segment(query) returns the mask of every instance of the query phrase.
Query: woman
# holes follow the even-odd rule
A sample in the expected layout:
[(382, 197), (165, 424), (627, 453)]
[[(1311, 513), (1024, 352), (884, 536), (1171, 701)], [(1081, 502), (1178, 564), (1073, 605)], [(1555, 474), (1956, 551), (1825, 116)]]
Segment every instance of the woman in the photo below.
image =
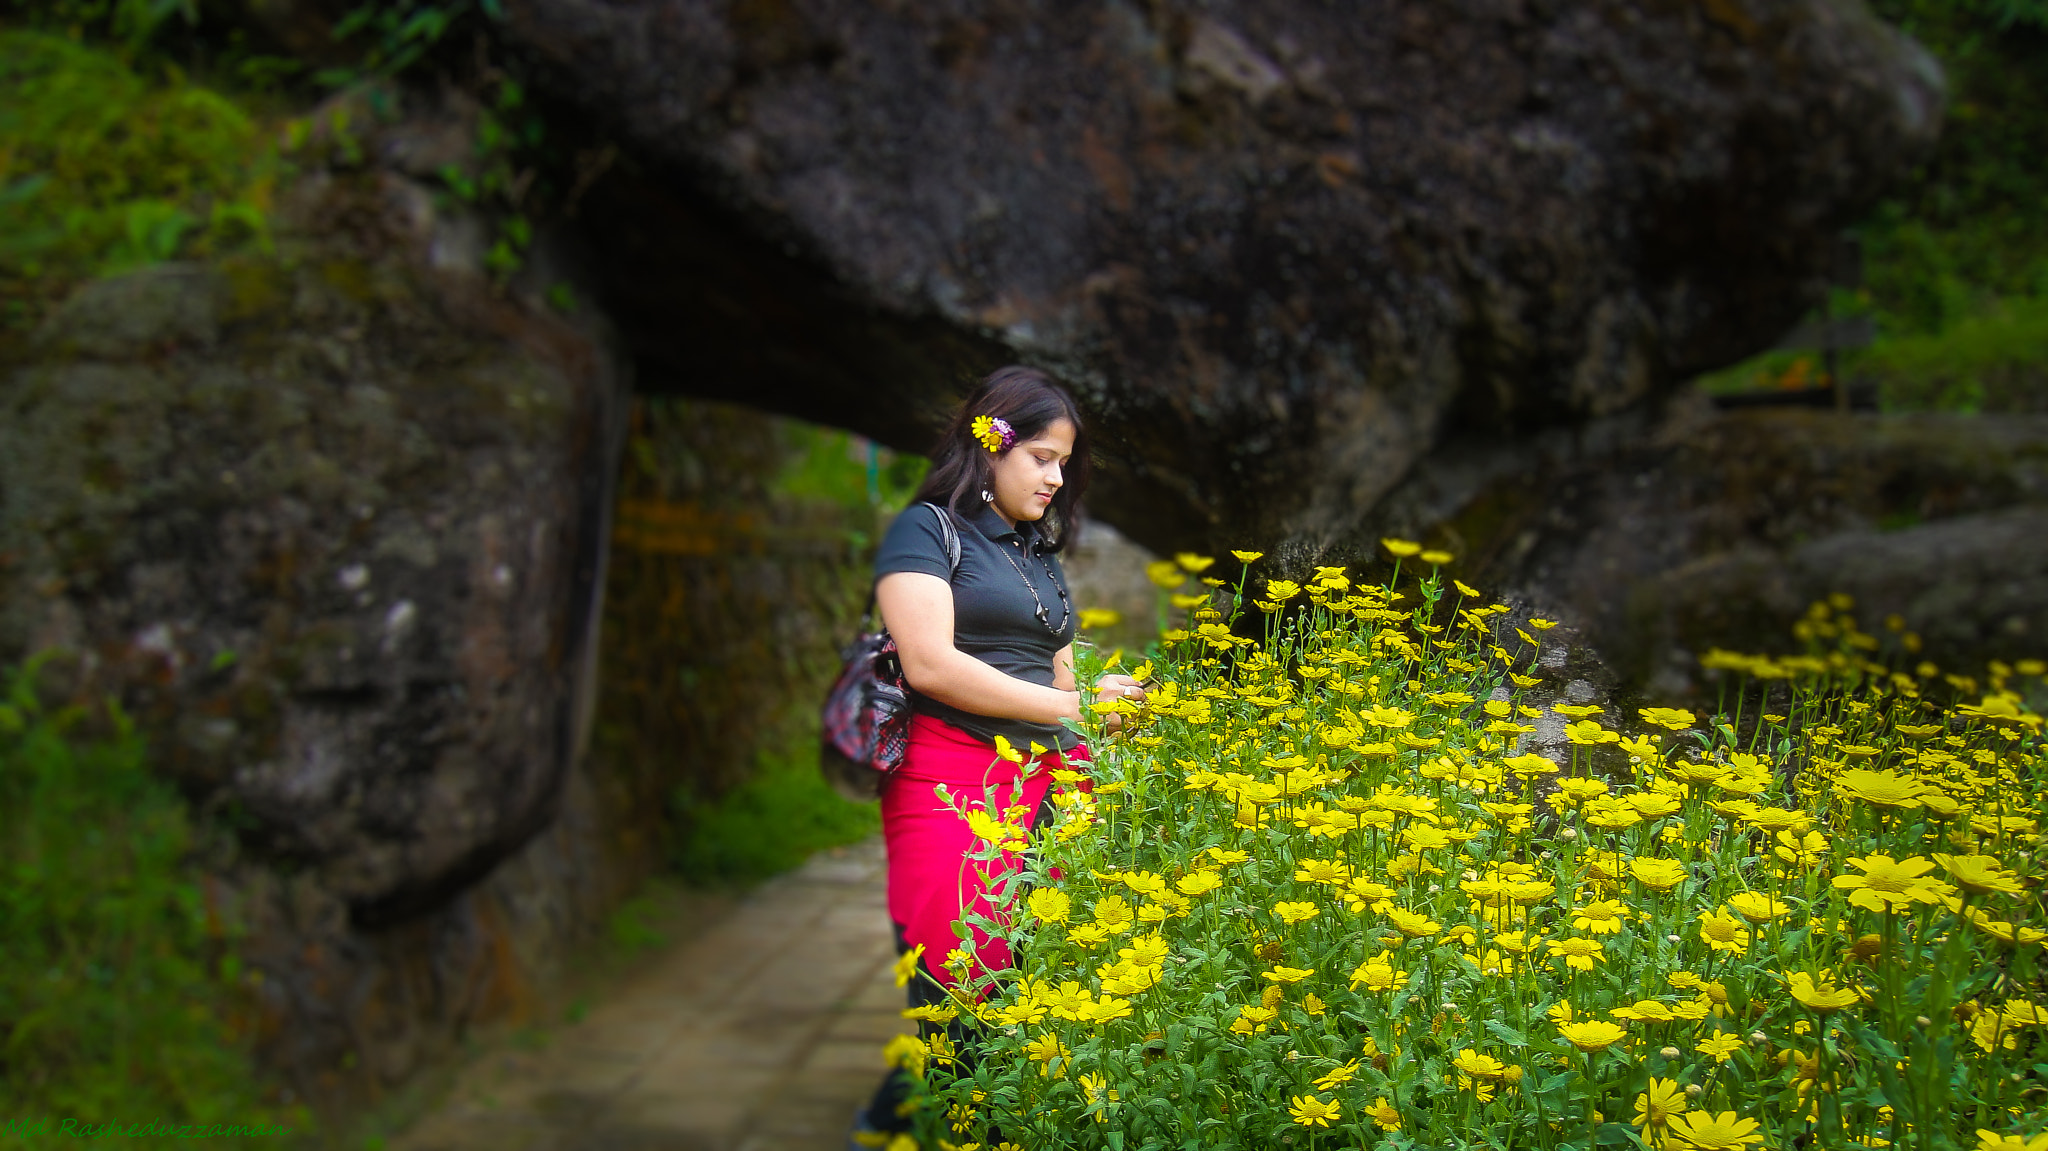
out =
[[(998, 818), (1019, 807), (1035, 822), (1048, 793), (1051, 769), (1088, 760), (1088, 751), (1061, 721), (1080, 719), (1082, 700), (1075, 681), (1072, 644), (1076, 614), (1057, 558), (1078, 529), (1078, 505), (1090, 474), (1085, 430), (1073, 398), (1039, 370), (1016, 366), (999, 369), (982, 382), (942, 437), (917, 500), (891, 526), (876, 556), (877, 602), (912, 692), (913, 712), (906, 760), (884, 787), (881, 804), (888, 863), (888, 908), (903, 951), (923, 951), (909, 990), (912, 1006), (940, 999), (935, 983), (952, 984), (945, 957), (962, 943), (953, 926), (970, 911), (993, 914), (987, 896), (1018, 863), (967, 860), (977, 844), (965, 821), (933, 794), (936, 786)], [(875, 1131), (900, 1130), (901, 1075), (891, 1075), (865, 1114), (862, 1126)], [(970, 944), (976, 968), (997, 971), (1009, 966), (1008, 946), (976, 931)], [(1097, 682), (1096, 699), (1143, 698), (1143, 689), (1127, 675), (1107, 675)], [(943, 508), (953, 521), (960, 547), (957, 569), (935, 510)], [(1022, 765), (997, 758), (998, 735), (1023, 755)]]

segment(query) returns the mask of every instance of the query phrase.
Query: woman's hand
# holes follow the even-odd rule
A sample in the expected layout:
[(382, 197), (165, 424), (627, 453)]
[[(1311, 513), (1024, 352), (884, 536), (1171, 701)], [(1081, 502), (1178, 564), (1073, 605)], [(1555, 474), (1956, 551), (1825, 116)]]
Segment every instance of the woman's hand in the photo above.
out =
[[(1098, 703), (1126, 699), (1142, 703), (1148, 694), (1142, 684), (1131, 676), (1122, 674), (1106, 674), (1096, 680), (1096, 699)], [(1104, 729), (1113, 734), (1121, 728), (1123, 717), (1121, 713), (1112, 712), (1104, 717)]]

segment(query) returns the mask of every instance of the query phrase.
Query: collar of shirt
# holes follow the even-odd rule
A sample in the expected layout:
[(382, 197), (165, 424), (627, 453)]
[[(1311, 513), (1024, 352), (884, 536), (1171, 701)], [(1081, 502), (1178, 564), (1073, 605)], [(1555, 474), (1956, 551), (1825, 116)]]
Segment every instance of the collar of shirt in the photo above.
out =
[(983, 535), (994, 542), (1014, 538), (1022, 541), (1026, 547), (1035, 551), (1040, 542), (1040, 535), (1036, 524), (1029, 521), (1020, 521), (1013, 527), (997, 512), (992, 503), (985, 503), (969, 518), (969, 522)]

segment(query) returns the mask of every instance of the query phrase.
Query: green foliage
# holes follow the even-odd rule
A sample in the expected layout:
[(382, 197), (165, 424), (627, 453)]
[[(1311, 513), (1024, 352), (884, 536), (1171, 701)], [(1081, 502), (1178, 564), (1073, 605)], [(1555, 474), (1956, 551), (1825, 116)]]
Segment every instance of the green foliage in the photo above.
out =
[[(1940, 60), (1950, 84), (1950, 107), (1936, 151), (1856, 228), (1865, 249), (1863, 286), (1831, 300), (1830, 315), (1874, 315), (1880, 334), (1872, 349), (1842, 355), (1840, 369), (1849, 378), (1877, 376), (1886, 410), (2041, 410), (2048, 407), (2048, 380), (2033, 332), (2041, 311), (2032, 301), (2048, 296), (2048, 156), (2040, 147), (2048, 126), (2048, 0), (1873, 0), (1877, 12), (1916, 38)], [(1711, 391), (1776, 386), (1803, 354), (1770, 353), (1703, 380)]]
[(745, 782), (711, 802), (698, 800), (691, 791), (679, 788), (674, 800), (677, 818), (674, 861), (677, 872), (688, 881), (703, 884), (751, 883), (794, 868), (818, 850), (855, 842), (879, 831), (879, 811), (872, 805), (849, 804), (828, 786), (819, 769), (815, 739), (793, 741), (789, 747), (758, 753), (754, 770)]
[(776, 492), (792, 499), (828, 501), (854, 510), (875, 507), (893, 513), (908, 505), (930, 464), (925, 457), (895, 452), (847, 432), (820, 426), (790, 422), (786, 427), (792, 450), (790, 461), (774, 483)]
[(354, 82), (366, 74), (397, 74), (415, 65), (452, 29), (477, 12), (495, 21), (503, 18), (502, 0), (380, 0), (368, 0), (348, 12), (333, 28), (337, 40), (355, 39), (364, 46), (360, 67), (327, 70), (319, 74), (319, 79), (337, 88)]
[(2038, 409), (2048, 393), (2048, 296), (2022, 296), (2002, 300), (1974, 314), (1964, 316), (1937, 333), (1899, 336), (1880, 342), (1858, 360), (1859, 370), (1878, 377), (1886, 410), (2006, 411)]
[(50, 293), (79, 279), (174, 257), (269, 242), (265, 215), (271, 186), (273, 154), (250, 115), (216, 91), (189, 82), (173, 70), (162, 80), (147, 79), (110, 52), (38, 32), (0, 28), (0, 299), (7, 309), (0, 322), (19, 323)]
[(145, 44), (176, 16), (188, 27), (199, 24), (200, 12), (198, 0), (40, 0), (29, 7), (28, 15), (44, 26), (88, 32), (136, 48)]
[(8, 677), (7, 701), (0, 711), (0, 941), (0, 1117), (78, 1115), (191, 1122), (294, 1122), (260, 1102), (247, 1051), (233, 1023), (247, 981), (231, 952), (229, 926), (203, 895), (187, 862), (195, 837), (181, 799), (146, 770), (144, 745), (117, 708), (47, 710), (37, 701), (34, 664)]

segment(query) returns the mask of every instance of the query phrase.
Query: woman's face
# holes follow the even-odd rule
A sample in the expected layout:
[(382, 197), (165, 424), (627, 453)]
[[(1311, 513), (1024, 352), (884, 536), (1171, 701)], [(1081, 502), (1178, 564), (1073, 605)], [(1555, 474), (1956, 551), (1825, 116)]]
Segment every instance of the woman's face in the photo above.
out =
[(992, 460), (994, 508), (1009, 522), (1036, 521), (1042, 518), (1054, 495), (1063, 484), (1063, 468), (1072, 455), (1076, 432), (1072, 421), (1062, 418), (1051, 423), (1032, 439), (1020, 441)]

